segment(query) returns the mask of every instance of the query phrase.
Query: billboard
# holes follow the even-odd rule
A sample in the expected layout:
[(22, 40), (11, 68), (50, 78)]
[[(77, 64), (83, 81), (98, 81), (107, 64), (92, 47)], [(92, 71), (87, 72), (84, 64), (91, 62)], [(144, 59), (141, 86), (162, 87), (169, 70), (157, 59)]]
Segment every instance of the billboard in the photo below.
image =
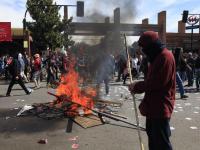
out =
[(12, 41), (11, 28), (11, 22), (0, 22), (0, 42), (5, 41)]

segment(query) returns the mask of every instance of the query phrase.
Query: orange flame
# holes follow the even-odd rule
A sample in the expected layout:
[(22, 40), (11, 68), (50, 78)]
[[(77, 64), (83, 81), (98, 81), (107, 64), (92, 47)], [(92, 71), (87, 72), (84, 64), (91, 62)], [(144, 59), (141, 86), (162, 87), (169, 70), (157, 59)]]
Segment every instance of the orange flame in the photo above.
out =
[[(96, 96), (96, 91), (92, 88), (90, 87), (84, 90), (81, 90), (80, 86), (79, 88), (79, 81), (78, 83), (79, 77), (78, 73), (74, 70), (75, 63), (75, 59), (73, 59), (69, 62), (71, 62), (69, 65), (68, 73), (62, 76), (61, 79), (60, 85), (57, 87), (56, 92), (56, 93), (58, 96), (65, 95), (73, 102), (74, 102), (80, 105), (84, 111), (84, 114), (88, 114), (92, 112), (88, 109), (92, 109), (94, 106), (94, 102), (92, 98)], [(73, 110), (79, 109), (76, 107), (78, 107), (77, 105), (73, 105), (71, 109), (71, 110), (75, 111)]]

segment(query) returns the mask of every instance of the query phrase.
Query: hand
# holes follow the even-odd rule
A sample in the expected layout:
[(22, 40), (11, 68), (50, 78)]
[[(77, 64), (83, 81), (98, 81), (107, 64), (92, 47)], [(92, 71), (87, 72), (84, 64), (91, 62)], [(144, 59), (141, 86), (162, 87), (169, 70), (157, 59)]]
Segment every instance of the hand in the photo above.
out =
[(17, 81), (19, 78), (18, 76), (15, 77)]
[(137, 82), (135, 82), (131, 83), (128, 87), (130, 92), (133, 93), (134, 89), (135, 86)]
[(147, 107), (145, 102), (143, 101), (139, 104), (139, 108), (141, 115), (146, 116), (147, 114)]

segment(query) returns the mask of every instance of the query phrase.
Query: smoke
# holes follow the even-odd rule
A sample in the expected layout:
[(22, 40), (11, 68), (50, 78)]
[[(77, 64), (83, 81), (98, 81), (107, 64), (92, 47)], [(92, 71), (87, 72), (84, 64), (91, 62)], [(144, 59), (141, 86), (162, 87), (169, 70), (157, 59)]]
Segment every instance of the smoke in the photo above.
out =
[[(105, 18), (108, 17), (110, 18), (110, 22), (112, 23), (114, 19), (114, 11), (116, 8), (120, 8), (120, 22), (123, 23), (133, 23), (135, 16), (136, 18), (137, 6), (137, 0), (90, 0), (86, 1), (86, 0), (84, 1), (85, 5), (85, 16), (83, 17), (78, 17), (77, 20), (79, 22), (86, 22), (99, 23), (103, 23), (105, 22)], [(99, 31), (101, 30), (96, 28), (97, 33)], [(93, 43), (87, 41), (86, 42), (91, 44)], [(84, 41), (85, 37), (82, 37), (83, 41)], [(94, 25), (93, 30), (95, 27)]]
[[(136, 15), (137, 9), (136, 11), (137, 6), (136, 4), (137, 0), (90, 0), (85, 1), (85, 16), (82, 18), (78, 18), (78, 22), (86, 22), (101, 23), (105, 22), (105, 17), (110, 17), (110, 22), (113, 22), (114, 12), (115, 8), (120, 8), (120, 22), (123, 23), (133, 23), (134, 19), (135, 18), (137, 14)], [(99, 47), (95, 50), (94, 48), (93, 50), (95, 53), (88, 54), (89, 57), (90, 55), (92, 59), (95, 60), (99, 58), (103, 58), (103, 54), (101, 55), (98, 50), (99, 48), (101, 50), (106, 49), (110, 52), (112, 51), (111, 55), (112, 54), (114, 54), (119, 51), (121, 52), (122, 51), (124, 47), (123, 42), (121, 38), (118, 34), (115, 35), (115, 29), (113, 29), (113, 33), (109, 33), (112, 35), (108, 35), (107, 39), (106, 40), (105, 39), (103, 44), (102, 44), (102, 40), (98, 42), (100, 42), (100, 44), (96, 47)], [(100, 66), (101, 62), (95, 61), (90, 64), (96, 64), (91, 70)], [(100, 29), (99, 29), (94, 26), (93, 30), (94, 29), (98, 32), (100, 32)], [(86, 38), (88, 37), (83, 37), (82, 39), (84, 43)], [(107, 64), (108, 65), (103, 65), (104, 67), (107, 66), (111, 66)], [(101, 47), (101, 45), (104, 45), (104, 47)], [(93, 45), (92, 41), (90, 44)], [(119, 33), (117, 30), (116, 33)], [(95, 56), (93, 55), (98, 54)], [(91, 76), (95, 77), (92, 75), (91, 75)]]
[(120, 8), (120, 19), (121, 23), (129, 23), (133, 22), (136, 15), (137, 9), (136, 5), (137, 0), (92, 0), (88, 1), (85, 1), (85, 16), (82, 18), (77, 18), (78, 20), (78, 22), (95, 22), (97, 23), (104, 22), (106, 17), (110, 17), (110, 21), (113, 21), (114, 11), (114, 9), (119, 8)]
[(113, 12), (115, 8), (120, 8), (120, 12), (121, 18), (120, 16), (121, 22), (125, 22), (127, 23), (134, 20), (134, 18), (136, 15), (136, 0), (101, 0), (102, 1), (96, 0), (92, 0), (92, 1), (89, 6), (89, 8), (86, 7), (85, 9), (86, 11), (86, 20), (96, 22), (100, 22), (104, 21), (105, 17), (111, 17), (112, 19), (110, 20), (113, 20), (113, 14), (114, 14)]

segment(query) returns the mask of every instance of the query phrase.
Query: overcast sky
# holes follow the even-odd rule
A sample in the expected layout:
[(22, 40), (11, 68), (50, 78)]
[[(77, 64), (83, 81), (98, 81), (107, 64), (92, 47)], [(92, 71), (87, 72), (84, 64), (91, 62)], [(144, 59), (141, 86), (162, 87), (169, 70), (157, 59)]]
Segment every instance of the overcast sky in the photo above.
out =
[[(197, 14), (200, 13), (200, 9), (199, 0), (83, 0), (85, 3), (85, 19), (89, 17), (94, 11), (104, 16), (109, 16), (113, 20), (113, 11), (116, 7), (120, 7), (123, 14), (123, 11), (125, 15), (130, 15), (126, 22), (133, 23), (141, 23), (141, 20), (145, 18), (149, 18), (149, 24), (157, 24), (157, 13), (166, 9), (167, 13), (167, 32), (177, 32), (178, 20), (181, 20), (183, 10), (189, 10), (189, 13), (193, 13)], [(1, 4), (0, 5), (0, 22), (11, 22), (12, 28), (17, 28), (22, 27), (22, 22), (26, 8), (26, 0), (0, 0)], [(76, 0), (53, 0), (59, 4), (66, 4), (71, 5), (76, 4)], [(69, 16), (73, 16), (75, 22), (76, 20), (77, 22), (76, 11), (75, 7), (69, 7)], [(31, 20), (28, 15), (27, 16), (27, 20)], [(60, 13), (63, 14), (63, 10), (61, 9)], [(80, 17), (79, 20), (80, 22)]]

